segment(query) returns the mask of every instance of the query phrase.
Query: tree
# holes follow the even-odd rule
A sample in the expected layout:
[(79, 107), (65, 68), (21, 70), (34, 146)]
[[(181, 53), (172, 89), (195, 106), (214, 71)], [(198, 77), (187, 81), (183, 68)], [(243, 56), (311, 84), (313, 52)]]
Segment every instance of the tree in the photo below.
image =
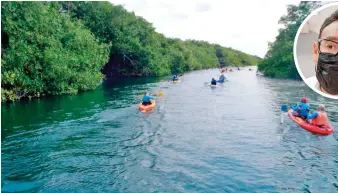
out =
[(95, 88), (102, 77), (99, 69), (103, 67), (108, 57), (108, 45), (99, 43), (93, 35), (79, 22), (73, 22), (69, 16), (60, 14), (57, 9), (53, 4), (45, 2), (3, 2), (1, 7), (2, 11), (2, 36), (6, 36), (9, 40), (7, 45), (2, 45), (2, 59), (1, 63), (2, 73), (2, 79), (1, 83), (2, 93), (2, 101), (19, 99), (23, 97), (39, 96), (45, 94), (68, 94)]
[(273, 43), (268, 42), (268, 50), (266, 54), (264, 59), (258, 64), (258, 70), (264, 72), (264, 75), (270, 77), (282, 78), (301, 79), (297, 71), (294, 63), (293, 52), (293, 47), (294, 41), (297, 31), (301, 24), (308, 15), (315, 9), (323, 4), (320, 2), (300, 2), (299, 5), (287, 5), (287, 14), (281, 17), (278, 23), (284, 25), (284, 28), (279, 29), (279, 33), (276, 39)]
[[(86, 26), (102, 41), (106, 43), (112, 43), (109, 61), (105, 67), (103, 72), (112, 76), (125, 75), (134, 75), (159, 76), (189, 70), (194, 70), (213, 67), (219, 67), (221, 62), (225, 61), (229, 65), (235, 63), (237, 66), (256, 65), (260, 59), (238, 51), (221, 47), (219, 48), (224, 53), (221, 58), (217, 58), (215, 46), (204, 41), (189, 40), (185, 41), (177, 39), (167, 39), (161, 34), (157, 33), (152, 25), (144, 19), (126, 11), (123, 7), (110, 4), (107, 2), (74, 2), (72, 5), (74, 17), (83, 21)], [(69, 3), (61, 3), (63, 7), (67, 7)], [(230, 59), (226, 58), (228, 55), (233, 57)], [(237, 60), (237, 56), (242, 57)]]
[(2, 2), (2, 45), (2, 59), (1, 63), (2, 71), (2, 101), (19, 99), (23, 97), (38, 97), (42, 95), (72, 94), (86, 90), (95, 89), (104, 75), (108, 77), (127, 76), (160, 76), (207, 68), (232, 65), (239, 66), (256, 65), (261, 59), (233, 49), (211, 44), (205, 41), (189, 40), (183, 41), (176, 38), (167, 38), (162, 34), (156, 32), (152, 24), (119, 6), (114, 5), (108, 2), (62, 2)]

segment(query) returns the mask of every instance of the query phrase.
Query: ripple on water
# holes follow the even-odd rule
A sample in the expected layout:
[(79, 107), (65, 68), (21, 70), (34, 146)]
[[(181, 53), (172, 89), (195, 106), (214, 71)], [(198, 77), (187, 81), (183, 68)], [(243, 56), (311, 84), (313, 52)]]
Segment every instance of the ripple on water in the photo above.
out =
[[(336, 133), (329, 136), (318, 136), (301, 129), (286, 117), (283, 124), (280, 124), (280, 104), (295, 104), (303, 94), (308, 96), (313, 108), (320, 103), (326, 104), (332, 124), (337, 127), (338, 106), (336, 101), (326, 99), (314, 93), (300, 82), (269, 79), (257, 76), (249, 71), (227, 73), (227, 78), (231, 81), (214, 90), (203, 84), (216, 74), (215, 70), (187, 73), (179, 84), (163, 82), (130, 85), (122, 83), (113, 87), (104, 86), (93, 92), (67, 98), (54, 99), (52, 108), (35, 108), (34, 113), (26, 113), (26, 119), (13, 123), (11, 112), (22, 111), (18, 105), (6, 110), (2, 118), (8, 120), (2, 129), (2, 191), (9, 192), (152, 192), (338, 192), (338, 138)], [(140, 113), (137, 109), (140, 93), (145, 90), (157, 92), (161, 86), (165, 96), (157, 99), (157, 108), (151, 113)], [(48, 105), (47, 101), (36, 104), (31, 100), (32, 107), (38, 104)]]

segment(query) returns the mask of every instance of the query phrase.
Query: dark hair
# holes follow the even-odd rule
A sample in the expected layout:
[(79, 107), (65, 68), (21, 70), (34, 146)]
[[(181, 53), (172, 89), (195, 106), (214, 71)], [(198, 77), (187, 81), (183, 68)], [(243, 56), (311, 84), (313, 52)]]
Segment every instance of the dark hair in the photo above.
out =
[(320, 29), (319, 35), (319, 39), (321, 38), (322, 32), (324, 29), (325, 28), (332, 23), (338, 20), (338, 10), (337, 10), (327, 18), (325, 20)]

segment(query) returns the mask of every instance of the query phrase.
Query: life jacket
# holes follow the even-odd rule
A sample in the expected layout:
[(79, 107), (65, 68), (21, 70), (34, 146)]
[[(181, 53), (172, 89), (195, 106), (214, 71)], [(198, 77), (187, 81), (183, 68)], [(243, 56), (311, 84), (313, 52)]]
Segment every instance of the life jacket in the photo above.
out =
[(307, 117), (309, 113), (309, 105), (306, 103), (300, 103), (298, 112), (300, 116)]
[(311, 123), (314, 125), (322, 126), (323, 125), (328, 125), (328, 118), (326, 113), (321, 111), (318, 111), (318, 116), (312, 119)]
[(212, 85), (216, 85), (217, 81), (216, 80), (212, 80), (211, 83)]
[(142, 102), (149, 103), (150, 103), (150, 101), (151, 97), (147, 95), (144, 95), (142, 99)]

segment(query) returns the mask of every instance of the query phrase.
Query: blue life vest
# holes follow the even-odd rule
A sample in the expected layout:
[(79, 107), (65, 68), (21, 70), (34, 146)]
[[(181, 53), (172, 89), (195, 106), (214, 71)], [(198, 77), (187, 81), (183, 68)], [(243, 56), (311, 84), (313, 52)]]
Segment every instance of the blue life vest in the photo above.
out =
[(150, 99), (154, 99), (154, 98), (148, 95), (144, 95), (142, 99), (142, 101), (147, 103), (150, 102)]

